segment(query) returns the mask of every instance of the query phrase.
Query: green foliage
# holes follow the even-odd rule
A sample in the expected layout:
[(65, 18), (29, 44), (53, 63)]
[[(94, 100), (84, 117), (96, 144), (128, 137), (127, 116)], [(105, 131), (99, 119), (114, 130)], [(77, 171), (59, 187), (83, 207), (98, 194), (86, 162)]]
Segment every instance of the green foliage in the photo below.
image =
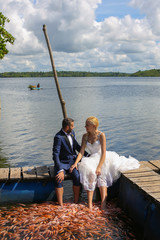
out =
[[(119, 73), (105, 72), (101, 73), (97, 72), (85, 72), (63, 71), (57, 71), (58, 78), (59, 77), (122, 77), (129, 76), (129, 74), (123, 73)], [(6, 72), (4, 73), (0, 73), (0, 77), (53, 77), (53, 72)]]
[(131, 74), (131, 76), (136, 77), (160, 77), (160, 69), (150, 69), (152, 70), (140, 71), (139, 71), (135, 73)]
[[(141, 71), (131, 74), (127, 73), (111, 72), (85, 72), (75, 71), (77, 72), (71, 71), (57, 71), (58, 78), (59, 77), (160, 77), (160, 69), (150, 69), (152, 70)], [(53, 77), (53, 72), (51, 71), (49, 72), (8, 72), (0, 73), (0, 77), (2, 78), (17, 77)]]
[(60, 77), (117, 77), (128, 76), (128, 74), (127, 73), (111, 72), (85, 72), (75, 71), (77, 72), (69, 71), (59, 71), (61, 72), (57, 72), (57, 75)]
[(6, 22), (10, 22), (10, 20), (3, 15), (1, 11), (0, 14), (0, 59), (3, 59), (4, 57), (8, 52), (7, 48), (6, 47), (6, 43), (8, 42), (12, 44), (14, 43), (15, 38), (8, 32), (7, 31), (5, 28), (5, 24)]

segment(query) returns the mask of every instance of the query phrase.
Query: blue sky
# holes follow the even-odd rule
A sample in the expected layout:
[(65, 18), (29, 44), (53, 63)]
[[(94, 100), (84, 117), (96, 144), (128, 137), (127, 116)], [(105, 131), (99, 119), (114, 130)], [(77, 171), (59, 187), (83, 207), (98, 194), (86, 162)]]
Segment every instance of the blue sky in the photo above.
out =
[(100, 3), (98, 6), (98, 7), (95, 12), (96, 16), (96, 20), (101, 22), (102, 21), (106, 18), (112, 16), (118, 17), (119, 18), (123, 18), (124, 16), (129, 14), (130, 15), (134, 18), (143, 18), (144, 16), (144, 14), (140, 13), (139, 9), (131, 7), (129, 3), (131, 2), (128, 0), (121, 0), (123, 1), (117, 0), (103, 0), (101, 5)]
[(45, 23), (53, 52), (54, 59), (57, 71), (71, 71), (124, 72), (132, 73), (141, 70), (154, 69), (159, 69), (160, 63), (160, 27), (160, 0), (65, 0), (4, 0), (0, 0), (0, 4), (4, 15), (10, 19), (10, 23), (5, 24), (7, 29), (16, 39), (14, 45), (7, 45), (9, 52), (1, 62), (0, 67), (0, 72), (21, 71), (52, 71), (46, 43), (42, 29)]

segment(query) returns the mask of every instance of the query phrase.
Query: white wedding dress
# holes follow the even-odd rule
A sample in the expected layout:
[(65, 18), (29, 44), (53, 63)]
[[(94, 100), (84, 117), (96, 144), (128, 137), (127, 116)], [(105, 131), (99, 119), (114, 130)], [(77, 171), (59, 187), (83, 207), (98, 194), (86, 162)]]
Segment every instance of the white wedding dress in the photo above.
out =
[(122, 171), (125, 171), (133, 169), (139, 168), (140, 164), (139, 161), (134, 158), (130, 156), (127, 158), (123, 156), (119, 156), (116, 152), (110, 151), (106, 151), (106, 158), (101, 170), (101, 175), (97, 177), (96, 173), (96, 169), (100, 160), (101, 150), (101, 148), (100, 141), (98, 140), (92, 144), (87, 141), (87, 146), (86, 150), (91, 154), (90, 157), (83, 157), (81, 161), (78, 165), (78, 167), (80, 175), (80, 181), (83, 186), (85, 190), (94, 191), (96, 187), (104, 186), (108, 187), (112, 185), (114, 181), (116, 181), (120, 176)]

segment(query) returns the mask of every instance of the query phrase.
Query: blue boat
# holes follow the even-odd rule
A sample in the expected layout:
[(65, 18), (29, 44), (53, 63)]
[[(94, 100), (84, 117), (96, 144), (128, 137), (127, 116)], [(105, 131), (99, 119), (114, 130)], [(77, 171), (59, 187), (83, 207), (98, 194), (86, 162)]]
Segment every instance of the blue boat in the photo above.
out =
[(36, 85), (30, 85), (27, 87), (31, 90), (38, 90), (42, 89), (38, 83), (37, 87)]
[[(11, 203), (24, 202), (22, 203), (31, 202), (41, 202), (51, 200), (56, 200), (54, 181), (54, 168), (53, 166), (47, 167), (48, 166), (44, 166), (40, 167), (34, 167), (12, 168), (1, 168), (0, 171), (0, 204)], [(67, 179), (67, 176), (65, 176), (65, 179)]]
[(34, 90), (39, 90), (43, 88), (38, 87), (34, 87), (29, 89)]

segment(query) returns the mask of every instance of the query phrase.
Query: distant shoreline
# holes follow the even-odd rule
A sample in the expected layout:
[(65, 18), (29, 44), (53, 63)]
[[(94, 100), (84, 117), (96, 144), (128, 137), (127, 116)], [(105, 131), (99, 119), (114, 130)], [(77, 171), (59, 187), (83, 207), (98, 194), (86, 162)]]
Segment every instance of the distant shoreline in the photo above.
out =
[[(129, 73), (111, 72), (95, 72), (77, 71), (57, 71), (58, 78), (59, 77), (160, 77), (160, 69), (152, 69), (150, 70), (140, 71), (133, 73)], [(53, 77), (53, 72), (51, 71), (49, 72), (8, 72), (0, 73), (0, 78), (4, 78), (25, 77)]]

